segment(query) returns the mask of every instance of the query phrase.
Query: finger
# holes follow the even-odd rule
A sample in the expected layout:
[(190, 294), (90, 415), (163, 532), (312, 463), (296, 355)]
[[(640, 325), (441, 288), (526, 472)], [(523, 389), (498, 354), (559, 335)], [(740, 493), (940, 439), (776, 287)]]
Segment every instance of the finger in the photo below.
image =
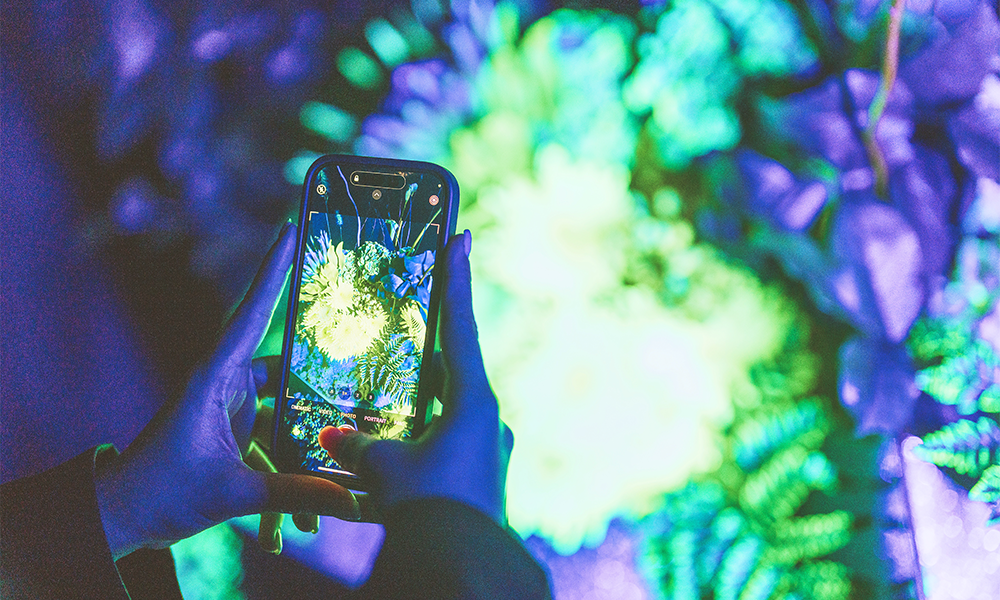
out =
[(361, 522), (372, 523), (383, 523), (383, 513), (382, 508), (374, 498), (372, 494), (359, 494), (358, 497), (361, 508)]
[(325, 427), (318, 435), (320, 445), (326, 450), (330, 457), (347, 470), (358, 474), (363, 477), (368, 470), (368, 463), (371, 446), (380, 441), (384, 441), (367, 434), (354, 431), (348, 431), (333, 427)]
[(267, 494), (264, 509), (270, 511), (294, 514), (303, 513), (334, 516), (343, 520), (356, 521), (360, 519), (360, 507), (356, 498), (348, 489), (325, 479), (306, 475), (273, 473), (257, 473), (264, 478)]
[(310, 533), (315, 534), (318, 532), (319, 520), (318, 515), (307, 513), (297, 513), (293, 515), (293, 522), (298, 529), (304, 533)]
[[(249, 393), (245, 394), (234, 394), (229, 396), (230, 402), (227, 408), (230, 419), (230, 427), (242, 455), (248, 451), (251, 441), (252, 429), (256, 419), (260, 403), (255, 394)], [(253, 385), (252, 378), (248, 375), (247, 387)]]
[[(448, 394), (451, 404), (467, 400), (489, 402), (492, 398), (485, 372), (472, 305), (471, 282), (471, 273), (468, 253), (471, 248), (471, 233), (467, 230), (462, 234), (451, 237), (445, 250), (445, 283), (441, 315), (441, 342), (443, 362), (447, 377), (447, 384), (452, 388)], [(474, 410), (482, 407), (468, 407)]]
[(367, 484), (367, 493), (357, 495), (360, 508), (360, 522), (382, 523), (382, 516), (383, 483), (390, 485), (400, 480), (399, 471), (412, 471), (416, 467), (407, 460), (407, 450), (412, 450), (412, 444), (396, 440), (380, 439), (370, 435), (353, 431), (339, 430), (339, 434), (331, 432), (320, 437), (321, 444), (333, 458), (344, 468), (359, 475)]
[(263, 398), (273, 398), (277, 396), (281, 373), (280, 372), (282, 364), (280, 355), (273, 355), (253, 359), (251, 364), (254, 381), (258, 397)]
[(280, 530), (283, 520), (283, 513), (265, 512), (261, 514), (258, 535), (258, 544), (264, 551), (275, 554), (280, 554), (282, 547), (282, 539)]
[(290, 223), (285, 223), (276, 242), (271, 247), (246, 295), (236, 310), (223, 335), (219, 348), (222, 355), (238, 362), (248, 361), (257, 349), (266, 332), (291, 265), (296, 243), (296, 227)]
[(515, 440), (513, 432), (508, 425), (501, 420), (500, 423), (501, 431), (502, 447), (508, 456), (512, 451)]

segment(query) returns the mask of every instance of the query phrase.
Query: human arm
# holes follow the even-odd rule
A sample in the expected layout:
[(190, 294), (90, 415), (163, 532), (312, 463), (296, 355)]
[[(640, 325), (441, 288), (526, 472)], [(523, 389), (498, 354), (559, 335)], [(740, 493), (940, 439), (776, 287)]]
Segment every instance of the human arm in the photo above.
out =
[(120, 565), (114, 563), (106, 541), (94, 491), (93, 479), (95, 466), (117, 454), (113, 447), (107, 445), (91, 449), (47, 471), (3, 484), (0, 488), (0, 597), (7, 599), (66, 600), (81, 598), (129, 599), (136, 600), (147, 597), (136, 590), (155, 578), (158, 589), (157, 598), (181, 598), (169, 550), (136, 552)]

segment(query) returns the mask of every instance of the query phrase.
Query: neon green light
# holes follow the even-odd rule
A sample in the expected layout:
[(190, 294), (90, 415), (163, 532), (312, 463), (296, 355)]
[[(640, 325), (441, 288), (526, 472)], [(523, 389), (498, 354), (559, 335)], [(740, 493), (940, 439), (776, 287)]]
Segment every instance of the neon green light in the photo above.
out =
[(394, 67), (406, 60), (409, 54), (409, 47), (402, 35), (385, 20), (376, 18), (365, 26), (365, 36), (374, 51), (383, 63), (390, 67)]
[(189, 538), (177, 542), (170, 548), (175, 563), (178, 581), (183, 597), (189, 600), (243, 600), (245, 597), (239, 586), (243, 578), (243, 572), (241, 560), (242, 540), (228, 523), (222, 523)]
[(373, 58), (356, 48), (347, 46), (337, 57), (338, 70), (353, 84), (364, 89), (372, 89), (381, 83), (382, 77), (380, 68)]
[(296, 186), (301, 186), (310, 165), (320, 156), (318, 153), (306, 151), (300, 151), (285, 164), (284, 173), (285, 180)]
[(302, 108), (300, 114), (300, 120), (305, 127), (335, 142), (342, 143), (346, 142), (353, 138), (356, 132), (357, 122), (352, 115), (334, 106), (318, 102), (307, 102)]
[(628, 189), (629, 171), (619, 166), (574, 160), (567, 149), (552, 144), (537, 152), (533, 173), (513, 174), (504, 181), (482, 187), (477, 201), (463, 209), (460, 226), (475, 230), (474, 293), (485, 358), (504, 418), (515, 432), (516, 442), (508, 477), (508, 512), (511, 524), (522, 536), (537, 533), (550, 540), (558, 551), (568, 553), (603, 540), (609, 520), (617, 515), (646, 513), (661, 493), (679, 486), (692, 474), (714, 469), (721, 459), (717, 432), (732, 419), (732, 394), (752, 386), (747, 376), (749, 366), (776, 353), (792, 322), (787, 303), (749, 274), (728, 266), (710, 250), (694, 246), (689, 224), (679, 220), (660, 229), (652, 244), (705, 280), (690, 300), (694, 308), (664, 305), (650, 286), (623, 286), (637, 219), (636, 204)]

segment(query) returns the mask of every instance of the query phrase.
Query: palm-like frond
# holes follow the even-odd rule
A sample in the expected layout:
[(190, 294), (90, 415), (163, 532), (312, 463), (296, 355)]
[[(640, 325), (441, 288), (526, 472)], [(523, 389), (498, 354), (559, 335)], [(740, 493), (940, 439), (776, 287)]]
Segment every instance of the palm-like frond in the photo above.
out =
[(414, 398), (417, 390), (417, 377), (419, 370), (419, 353), (414, 352), (415, 347), (409, 337), (391, 332), (396, 328), (386, 327), (365, 353), (358, 358), (356, 370), (357, 380), (370, 391), (379, 391), (391, 398), (394, 403), (410, 404)]

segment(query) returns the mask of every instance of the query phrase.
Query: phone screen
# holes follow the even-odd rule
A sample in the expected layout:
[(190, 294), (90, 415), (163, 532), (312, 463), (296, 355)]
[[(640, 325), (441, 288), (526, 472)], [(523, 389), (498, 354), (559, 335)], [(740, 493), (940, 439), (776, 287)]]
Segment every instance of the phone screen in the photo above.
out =
[(436, 320), (435, 267), (437, 255), (451, 229), (451, 197), (454, 192), (445, 173), (421, 169), (393, 169), (383, 164), (343, 163), (334, 161), (313, 170), (307, 181), (297, 261), (290, 290), (289, 326), (286, 330), (284, 375), (278, 412), (278, 445), (285, 461), (298, 469), (350, 479), (356, 478), (329, 457), (317, 440), (323, 427), (346, 427), (385, 438), (406, 439), (426, 425), (428, 395), (420, 386), (424, 357), (432, 355)]

